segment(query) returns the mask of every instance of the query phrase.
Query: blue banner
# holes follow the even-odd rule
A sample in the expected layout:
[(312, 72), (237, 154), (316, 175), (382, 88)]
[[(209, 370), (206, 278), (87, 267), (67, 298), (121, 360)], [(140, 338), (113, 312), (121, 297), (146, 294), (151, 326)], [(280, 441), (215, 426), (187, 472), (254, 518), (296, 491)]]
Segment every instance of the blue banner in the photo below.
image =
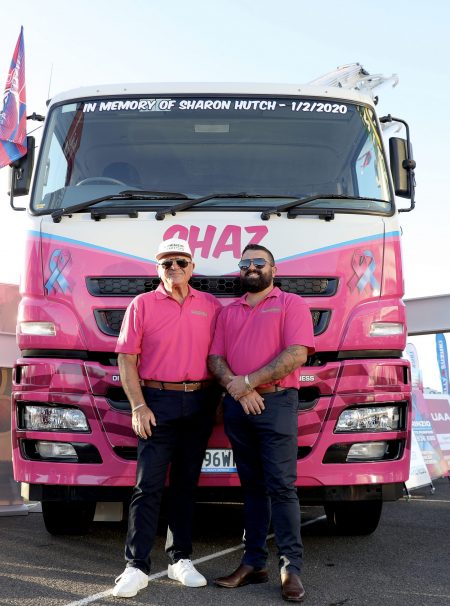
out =
[(442, 393), (447, 394), (449, 393), (449, 374), (448, 357), (446, 340), (444, 334), (440, 333), (436, 333), (436, 350), (439, 369), (441, 379), (442, 389)]

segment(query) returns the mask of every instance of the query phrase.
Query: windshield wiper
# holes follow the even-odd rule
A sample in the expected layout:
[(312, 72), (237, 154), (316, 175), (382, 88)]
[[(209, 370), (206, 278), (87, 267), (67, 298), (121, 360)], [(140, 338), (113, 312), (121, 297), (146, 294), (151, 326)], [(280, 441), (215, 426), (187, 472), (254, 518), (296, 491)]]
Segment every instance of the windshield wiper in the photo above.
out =
[(237, 198), (241, 199), (274, 198), (287, 198), (292, 199), (293, 196), (284, 196), (269, 194), (252, 194), (245, 192), (241, 192), (237, 193), (217, 193), (194, 199), (190, 198), (186, 198), (186, 201), (156, 212), (155, 215), (156, 220), (163, 220), (168, 213), (172, 214), (174, 216), (177, 212), (191, 208), (203, 202), (214, 199), (218, 199)]
[(271, 215), (274, 214), (281, 216), (281, 211), (289, 210), (295, 207), (301, 206), (309, 202), (320, 199), (332, 199), (355, 200), (363, 200), (375, 202), (387, 202), (384, 200), (368, 197), (353, 196), (340, 194), (317, 194), (303, 198), (294, 199), (287, 203), (263, 210), (261, 214), (261, 220), (269, 220)]
[(62, 216), (71, 214), (88, 208), (98, 203), (106, 201), (135, 200), (164, 200), (168, 199), (185, 200), (191, 200), (185, 194), (177, 192), (156, 191), (136, 190), (125, 190), (121, 192), (89, 200), (67, 207), (55, 210), (51, 215), (54, 222), (60, 222)]

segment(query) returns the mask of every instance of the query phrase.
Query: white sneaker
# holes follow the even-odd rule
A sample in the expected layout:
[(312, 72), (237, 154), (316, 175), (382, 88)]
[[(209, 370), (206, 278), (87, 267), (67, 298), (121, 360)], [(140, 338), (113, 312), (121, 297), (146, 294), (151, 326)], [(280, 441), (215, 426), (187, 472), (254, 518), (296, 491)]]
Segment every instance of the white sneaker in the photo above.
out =
[(207, 585), (207, 581), (205, 577), (198, 572), (190, 559), (180, 559), (177, 563), (168, 566), (168, 576), (170, 579), (178, 581), (188, 587), (199, 587)]
[(148, 576), (139, 569), (132, 567), (126, 567), (123, 573), (114, 580), (116, 584), (111, 594), (116, 597), (133, 597), (142, 589), (146, 588), (148, 585)]

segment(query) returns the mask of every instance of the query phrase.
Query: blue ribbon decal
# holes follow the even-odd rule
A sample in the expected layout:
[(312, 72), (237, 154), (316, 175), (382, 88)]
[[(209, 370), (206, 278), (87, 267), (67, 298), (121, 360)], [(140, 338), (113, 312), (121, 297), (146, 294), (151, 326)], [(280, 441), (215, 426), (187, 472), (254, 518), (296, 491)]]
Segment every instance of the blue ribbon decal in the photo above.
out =
[(373, 290), (379, 290), (380, 286), (374, 274), (376, 268), (376, 264), (373, 253), (369, 250), (357, 250), (353, 253), (352, 262), (352, 267), (354, 274), (348, 283), (348, 284), (352, 292), (356, 286), (361, 293), (369, 282)]
[(54, 287), (56, 291), (56, 284), (58, 285), (63, 293), (70, 289), (69, 284), (63, 274), (63, 269), (67, 266), (71, 259), (70, 254), (67, 250), (55, 249), (53, 252), (49, 262), (49, 268), (52, 273), (45, 285), (48, 294)]

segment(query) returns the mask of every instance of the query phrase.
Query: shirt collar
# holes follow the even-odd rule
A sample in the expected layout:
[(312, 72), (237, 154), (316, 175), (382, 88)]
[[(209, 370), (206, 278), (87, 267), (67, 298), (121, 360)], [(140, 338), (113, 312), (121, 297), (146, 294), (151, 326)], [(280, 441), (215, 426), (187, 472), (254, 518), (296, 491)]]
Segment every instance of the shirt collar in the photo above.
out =
[[(280, 287), (275, 286), (266, 296), (260, 303), (261, 303), (271, 298), (279, 298), (282, 293), (282, 291), (278, 288)], [(248, 293), (246, 293), (238, 299), (235, 303), (235, 304), (248, 306), (248, 304), (246, 300), (247, 294)]]
[[(156, 296), (158, 299), (171, 298), (170, 294), (166, 292), (162, 280), (155, 290)], [(193, 289), (188, 283), (188, 296), (197, 297), (199, 296), (199, 292), (195, 289)]]

